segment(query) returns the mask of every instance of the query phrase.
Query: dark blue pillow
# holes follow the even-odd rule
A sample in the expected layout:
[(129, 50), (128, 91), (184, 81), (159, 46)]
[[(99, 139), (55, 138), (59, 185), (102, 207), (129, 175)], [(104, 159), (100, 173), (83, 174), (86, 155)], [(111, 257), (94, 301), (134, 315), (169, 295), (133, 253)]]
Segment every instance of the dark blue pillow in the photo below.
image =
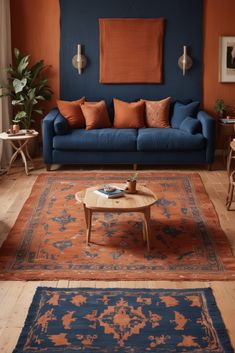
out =
[(200, 102), (196, 101), (188, 104), (183, 104), (179, 102), (176, 102), (174, 106), (173, 113), (171, 120), (171, 126), (174, 128), (180, 128), (180, 126), (183, 120), (187, 117), (195, 117), (196, 113), (197, 114)]
[(54, 129), (56, 134), (58, 135), (62, 135), (67, 134), (69, 130), (69, 126), (67, 120), (60, 114), (59, 113), (54, 121)]
[(201, 133), (202, 129), (201, 122), (197, 119), (190, 117), (186, 117), (182, 122), (180, 126), (180, 130), (186, 131), (187, 132), (191, 134)]

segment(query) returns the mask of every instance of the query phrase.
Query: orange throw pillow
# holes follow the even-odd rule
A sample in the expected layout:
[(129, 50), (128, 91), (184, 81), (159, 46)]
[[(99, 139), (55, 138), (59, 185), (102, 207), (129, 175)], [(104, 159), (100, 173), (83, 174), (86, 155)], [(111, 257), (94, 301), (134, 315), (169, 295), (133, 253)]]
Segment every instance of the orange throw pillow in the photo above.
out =
[(159, 101), (152, 101), (144, 100), (145, 104), (145, 113), (146, 125), (147, 127), (158, 128), (168, 128), (170, 127), (169, 120), (169, 112), (171, 96), (167, 98)]
[(114, 98), (113, 100), (114, 104), (114, 127), (117, 128), (140, 128), (144, 127), (144, 111), (145, 105), (144, 101), (133, 102), (129, 103)]
[(105, 128), (111, 127), (111, 123), (109, 117), (105, 101), (103, 100), (99, 102), (85, 102), (81, 107), (86, 123), (86, 130), (94, 129)]
[(75, 101), (69, 101), (57, 100), (57, 105), (60, 112), (62, 116), (63, 116), (67, 119), (68, 123), (71, 128), (84, 128), (85, 126), (85, 120), (81, 109), (81, 105), (85, 102), (85, 96), (80, 99)]

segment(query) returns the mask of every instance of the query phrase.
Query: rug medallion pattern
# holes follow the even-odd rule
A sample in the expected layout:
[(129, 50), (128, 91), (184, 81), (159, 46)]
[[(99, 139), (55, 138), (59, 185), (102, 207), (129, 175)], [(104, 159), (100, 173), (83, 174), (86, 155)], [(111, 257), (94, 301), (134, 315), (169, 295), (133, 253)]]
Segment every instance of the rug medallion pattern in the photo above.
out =
[(216, 353), (229, 353), (233, 352), (228, 336), (210, 289), (165, 290), (131, 289), (93, 289), (89, 288), (77, 289), (62, 289), (41, 287), (37, 290), (17, 346), (13, 353), (45, 352), (50, 353), (60, 352), (69, 353), (73, 352), (130, 353), (156, 352), (169, 353), (201, 353), (205, 352)]
[(40, 175), (35, 183), (30, 196), (19, 215), (17, 220), (7, 239), (0, 250), (0, 279), (89, 279), (113, 279), (117, 280), (130, 279), (175, 279), (228, 279), (235, 278), (235, 261), (225, 235), (220, 226), (216, 212), (205, 190), (199, 175), (194, 173), (190, 174), (170, 173), (166, 175), (154, 173), (139, 173), (139, 183), (147, 186), (154, 191), (157, 196), (157, 201), (151, 208), (151, 251), (148, 253), (142, 237), (142, 219), (139, 213), (95, 213), (92, 220), (91, 246), (85, 246), (86, 232), (83, 207), (75, 202), (75, 193), (90, 186), (124, 182), (127, 175), (121, 174), (111, 175), (107, 173), (48, 174)]

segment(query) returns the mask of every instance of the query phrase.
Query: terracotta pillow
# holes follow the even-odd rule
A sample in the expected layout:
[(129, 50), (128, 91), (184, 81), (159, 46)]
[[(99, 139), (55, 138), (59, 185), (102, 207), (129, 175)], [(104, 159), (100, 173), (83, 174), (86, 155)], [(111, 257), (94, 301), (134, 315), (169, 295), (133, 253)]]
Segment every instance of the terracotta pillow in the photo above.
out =
[(117, 128), (140, 128), (144, 127), (144, 111), (145, 105), (144, 101), (133, 102), (129, 103), (114, 98), (113, 100), (114, 104), (114, 127)]
[(85, 102), (85, 96), (80, 99), (75, 101), (69, 101), (57, 100), (57, 105), (60, 112), (62, 116), (63, 116), (67, 119), (68, 123), (71, 128), (84, 128), (85, 126), (85, 120), (81, 109), (81, 105)]
[(156, 128), (168, 128), (170, 127), (169, 120), (169, 112), (171, 96), (167, 98), (159, 101), (152, 101), (144, 100), (145, 104), (145, 113), (146, 125), (147, 127)]
[(109, 117), (105, 101), (103, 100), (99, 102), (85, 102), (81, 107), (85, 119), (86, 125), (86, 130), (94, 129), (105, 128), (111, 127), (111, 123)]

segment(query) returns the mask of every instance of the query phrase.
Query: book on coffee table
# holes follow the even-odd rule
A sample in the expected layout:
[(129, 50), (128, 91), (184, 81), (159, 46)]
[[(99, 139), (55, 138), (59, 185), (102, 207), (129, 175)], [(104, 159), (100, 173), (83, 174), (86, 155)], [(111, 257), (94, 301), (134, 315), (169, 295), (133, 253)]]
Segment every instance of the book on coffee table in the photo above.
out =
[(115, 189), (111, 191), (107, 191), (103, 189), (105, 188), (100, 188), (96, 190), (93, 191), (96, 193), (101, 196), (108, 198), (116, 198), (124, 195), (124, 191), (123, 189), (115, 188)]

